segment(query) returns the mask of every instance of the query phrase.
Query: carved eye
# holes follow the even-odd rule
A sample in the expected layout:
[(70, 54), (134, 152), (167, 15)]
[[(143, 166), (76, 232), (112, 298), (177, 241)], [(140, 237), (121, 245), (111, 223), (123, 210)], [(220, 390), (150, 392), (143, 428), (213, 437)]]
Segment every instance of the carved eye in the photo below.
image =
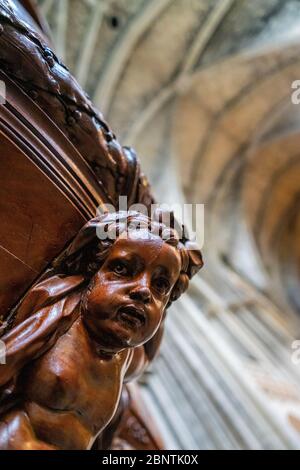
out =
[(113, 265), (112, 269), (114, 273), (115, 273), (120, 276), (125, 276), (129, 274), (129, 270), (127, 266), (124, 262), (120, 261), (116, 261)]
[(170, 288), (170, 284), (168, 280), (167, 279), (163, 277), (160, 277), (154, 280), (154, 286), (155, 288), (159, 293), (164, 295), (168, 292)]

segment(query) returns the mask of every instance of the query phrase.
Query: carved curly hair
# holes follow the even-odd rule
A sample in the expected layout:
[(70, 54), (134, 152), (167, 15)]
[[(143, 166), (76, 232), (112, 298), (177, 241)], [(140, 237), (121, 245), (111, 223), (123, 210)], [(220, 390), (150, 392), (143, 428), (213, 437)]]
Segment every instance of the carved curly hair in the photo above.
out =
[[(107, 257), (112, 246), (118, 237), (126, 231), (137, 230), (145, 230), (161, 237), (164, 242), (178, 249), (181, 259), (181, 269), (179, 277), (172, 290), (167, 308), (174, 301), (178, 299), (183, 292), (188, 288), (189, 280), (200, 270), (203, 265), (202, 255), (199, 249), (187, 238), (185, 228), (177, 223), (172, 212), (166, 213), (166, 211), (156, 210), (153, 215), (152, 219), (140, 212), (134, 211), (121, 211), (113, 213), (107, 213), (90, 220), (78, 233), (72, 243), (65, 252), (54, 264), (55, 271), (66, 275), (77, 274), (81, 274), (85, 276), (87, 280), (91, 279), (95, 273), (99, 270)], [(106, 233), (105, 237), (99, 239), (99, 233)], [(168, 219), (168, 225), (165, 223)]]

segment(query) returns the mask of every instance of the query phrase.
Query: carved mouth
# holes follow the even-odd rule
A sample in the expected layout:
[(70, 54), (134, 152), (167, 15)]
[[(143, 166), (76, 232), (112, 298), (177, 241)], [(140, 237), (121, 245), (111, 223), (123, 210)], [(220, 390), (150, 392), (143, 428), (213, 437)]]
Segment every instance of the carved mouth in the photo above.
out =
[(120, 320), (128, 326), (132, 328), (136, 328), (140, 327), (146, 323), (146, 318), (144, 310), (133, 305), (128, 305), (122, 307), (118, 310), (117, 315), (118, 320)]

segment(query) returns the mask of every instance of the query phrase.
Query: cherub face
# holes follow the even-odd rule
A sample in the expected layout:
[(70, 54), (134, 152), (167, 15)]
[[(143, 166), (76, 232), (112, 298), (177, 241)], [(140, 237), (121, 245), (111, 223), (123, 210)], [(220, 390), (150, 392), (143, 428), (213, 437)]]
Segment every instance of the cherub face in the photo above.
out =
[(162, 241), (160, 237), (152, 235), (147, 239), (142, 239), (140, 232), (133, 232), (126, 238), (119, 237), (112, 247), (103, 265), (93, 278), (83, 302), (84, 310), (83, 318), (87, 328), (99, 342), (104, 350), (115, 352), (127, 347), (134, 347), (142, 344), (149, 340), (155, 333), (159, 326), (172, 289), (180, 274), (181, 264), (180, 256), (177, 249)]

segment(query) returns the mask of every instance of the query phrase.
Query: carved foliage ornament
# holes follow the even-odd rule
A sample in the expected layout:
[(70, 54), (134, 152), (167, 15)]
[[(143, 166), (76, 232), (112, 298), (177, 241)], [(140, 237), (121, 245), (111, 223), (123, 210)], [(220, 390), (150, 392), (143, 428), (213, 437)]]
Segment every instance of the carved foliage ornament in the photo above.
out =
[(27, 95), (31, 97), (67, 136), (95, 172), (99, 183), (103, 189), (109, 202), (116, 206), (119, 193), (128, 196), (128, 204), (139, 201), (148, 206), (152, 201), (147, 180), (141, 173), (135, 153), (132, 149), (121, 146), (99, 111), (94, 108), (89, 98), (65, 66), (48, 46), (42, 36), (15, 11), (11, 3), (5, 0), (0, 0), (0, 67), (10, 78), (14, 80)]

